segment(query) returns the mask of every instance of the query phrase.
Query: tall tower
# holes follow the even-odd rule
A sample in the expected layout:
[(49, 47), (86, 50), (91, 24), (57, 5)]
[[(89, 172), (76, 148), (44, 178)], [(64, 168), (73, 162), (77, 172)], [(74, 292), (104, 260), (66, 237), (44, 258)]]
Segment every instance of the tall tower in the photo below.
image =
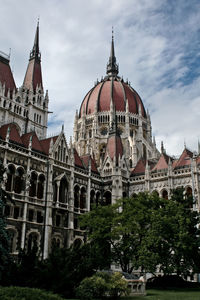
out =
[(0, 125), (11, 123), (15, 123), (18, 129), (20, 135), (31, 131), (35, 131), (40, 139), (46, 137), (48, 113), (48, 92), (44, 95), (42, 80), (41, 61), (41, 57), (39, 49), (39, 22), (37, 25), (34, 43), (32, 51), (31, 51), (28, 65), (23, 84), (21, 88), (17, 89), (15, 83), (9, 64), (9, 56), (1, 52), (0, 53)]
[(29, 63), (28, 64), (24, 80), (22, 87), (21, 86), (20, 91), (23, 101), (24, 99), (24, 104), (27, 108), (26, 122), (24, 130), (25, 134), (26, 132), (35, 131), (39, 138), (45, 138), (47, 130), (48, 110), (48, 105), (49, 101), (48, 96), (48, 91), (44, 96), (44, 92), (42, 80), (41, 59), (41, 54), (39, 50), (39, 22), (38, 22), (36, 30), (34, 42), (32, 50), (30, 53)]

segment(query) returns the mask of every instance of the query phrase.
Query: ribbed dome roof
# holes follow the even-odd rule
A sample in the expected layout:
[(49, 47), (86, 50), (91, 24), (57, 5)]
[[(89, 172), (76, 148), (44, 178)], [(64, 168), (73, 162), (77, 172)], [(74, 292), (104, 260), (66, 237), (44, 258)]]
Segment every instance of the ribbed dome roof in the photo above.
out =
[(139, 106), (141, 106), (142, 115), (146, 118), (146, 114), (144, 106), (142, 101), (140, 97), (137, 93), (129, 84), (124, 82), (120, 77), (116, 76), (106, 76), (105, 78), (88, 92), (83, 101), (80, 108), (79, 117), (82, 117), (84, 111), (86, 115), (93, 114), (95, 111), (100, 112), (109, 111), (110, 109), (111, 97), (117, 113), (118, 112), (126, 112), (126, 103), (128, 100), (129, 112), (136, 114), (139, 114)]
[(110, 111), (110, 104), (112, 99), (116, 112), (125, 112), (126, 108), (127, 100), (130, 113), (139, 114), (139, 107), (141, 106), (142, 115), (146, 118), (146, 114), (144, 106), (140, 97), (137, 93), (129, 84), (124, 82), (123, 79), (118, 76), (119, 67), (116, 61), (115, 53), (114, 48), (114, 44), (113, 31), (112, 34), (112, 38), (110, 55), (109, 60), (107, 66), (107, 76), (99, 82), (97, 82), (96, 86), (91, 89), (87, 94), (84, 99), (81, 105), (79, 115), (80, 119), (85, 112), (86, 115), (93, 114), (95, 111), (98, 112)]

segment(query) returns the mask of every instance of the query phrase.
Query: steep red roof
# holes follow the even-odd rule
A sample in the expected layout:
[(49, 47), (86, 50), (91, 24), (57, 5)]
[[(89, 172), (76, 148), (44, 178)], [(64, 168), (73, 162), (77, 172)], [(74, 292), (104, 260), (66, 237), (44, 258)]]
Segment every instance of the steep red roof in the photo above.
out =
[(0, 134), (1, 138), (5, 140), (6, 138), (7, 133), (8, 129), (8, 127), (10, 128), (9, 139), (10, 141), (23, 145), (23, 143), (20, 137), (17, 126), (14, 124), (10, 123), (10, 124), (3, 125), (0, 129)]
[(51, 139), (53, 139), (53, 143), (54, 145), (56, 141), (58, 137), (59, 136), (53, 136), (55, 137), (51, 137), (46, 139), (40, 140), (40, 143), (44, 151), (48, 156), (49, 152), (49, 149), (51, 141)]
[(193, 157), (193, 153), (189, 150), (186, 148), (185, 148), (180, 157), (176, 163), (174, 167), (175, 167), (175, 168), (184, 166), (192, 164), (191, 163), (190, 157), (191, 158)]
[(42, 78), (41, 63), (41, 59), (39, 49), (39, 24), (37, 24), (37, 26), (34, 43), (33, 48), (30, 54), (30, 57), (29, 62), (24, 80), (23, 86), (28, 89), (34, 88), (32, 89), (35, 91), (37, 86), (41, 86), (42, 90), (43, 89)]
[(75, 148), (74, 149), (74, 155), (75, 165), (81, 168), (84, 168), (83, 162), (82, 161)]
[(106, 148), (107, 155), (108, 154), (112, 160), (113, 160), (115, 156), (116, 160), (117, 162), (120, 155), (121, 158), (123, 154), (123, 147), (121, 139), (117, 134), (113, 134), (109, 136)]
[(131, 173), (131, 176), (139, 174), (144, 174), (145, 172), (146, 165), (146, 161), (145, 160), (141, 158), (138, 162), (137, 164)]
[(31, 133), (27, 133), (23, 135), (22, 134), (21, 140), (22, 138), (23, 144), (24, 144), (26, 148), (28, 148), (31, 135), (32, 137), (32, 149), (37, 151), (45, 153), (44, 152), (44, 151), (37, 136), (35, 132), (29, 132)]
[(29, 62), (23, 84), (25, 88), (29, 89), (33, 88), (34, 92), (36, 89), (37, 85), (40, 86), (41, 84), (41, 88), (43, 88), (42, 79), (41, 62), (34, 58), (29, 61)]
[(167, 155), (168, 154), (162, 153), (162, 156), (161, 154), (160, 158), (157, 163), (153, 169), (154, 172), (154, 170), (158, 170), (167, 169), (168, 167), (169, 159), (171, 158), (172, 161), (172, 158)]
[(3, 86), (5, 83), (5, 96), (7, 96), (8, 90), (9, 89), (10, 89), (11, 95), (12, 98), (12, 94), (13, 90), (16, 90), (16, 87), (12, 72), (11, 71), (9, 63), (9, 61), (2, 56), (0, 54), (0, 81), (2, 84)]
[(91, 168), (92, 172), (99, 173), (97, 169), (97, 167), (94, 159), (89, 155), (84, 155), (86, 156), (82, 156), (80, 157), (84, 164), (87, 169), (89, 165), (89, 160), (91, 160)]

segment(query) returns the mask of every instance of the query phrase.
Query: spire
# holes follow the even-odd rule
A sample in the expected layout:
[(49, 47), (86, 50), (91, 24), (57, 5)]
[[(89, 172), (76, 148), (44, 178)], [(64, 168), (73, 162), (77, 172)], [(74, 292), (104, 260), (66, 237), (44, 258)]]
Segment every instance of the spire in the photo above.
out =
[(39, 50), (39, 18), (38, 20), (35, 36), (33, 48), (30, 54), (30, 59), (36, 58), (40, 60), (41, 58), (41, 56)]
[(113, 27), (112, 29), (112, 34), (111, 49), (110, 54), (109, 61), (107, 65), (107, 74), (110, 76), (117, 75), (118, 73), (118, 66), (116, 62), (116, 60), (114, 48), (114, 38)]
[(41, 57), (39, 49), (39, 22), (38, 20), (36, 31), (33, 48), (30, 54), (30, 57), (29, 62), (25, 76), (23, 85), (26, 89), (36, 91), (37, 88), (41, 88), (43, 90), (42, 78), (41, 61)]

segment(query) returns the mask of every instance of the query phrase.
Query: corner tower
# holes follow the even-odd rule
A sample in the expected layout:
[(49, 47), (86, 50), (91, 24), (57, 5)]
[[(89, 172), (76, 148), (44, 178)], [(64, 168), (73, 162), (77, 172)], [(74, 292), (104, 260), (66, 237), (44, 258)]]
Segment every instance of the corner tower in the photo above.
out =
[(36, 132), (39, 138), (46, 138), (48, 115), (48, 103), (49, 101), (48, 96), (48, 92), (44, 93), (42, 78), (41, 58), (41, 54), (39, 48), (39, 22), (38, 22), (36, 30), (34, 42), (32, 50), (30, 53), (29, 61), (26, 72), (23, 84), (20, 89), (21, 97), (23, 100), (26, 107), (27, 107), (26, 122), (24, 130), (25, 133), (32, 131)]

